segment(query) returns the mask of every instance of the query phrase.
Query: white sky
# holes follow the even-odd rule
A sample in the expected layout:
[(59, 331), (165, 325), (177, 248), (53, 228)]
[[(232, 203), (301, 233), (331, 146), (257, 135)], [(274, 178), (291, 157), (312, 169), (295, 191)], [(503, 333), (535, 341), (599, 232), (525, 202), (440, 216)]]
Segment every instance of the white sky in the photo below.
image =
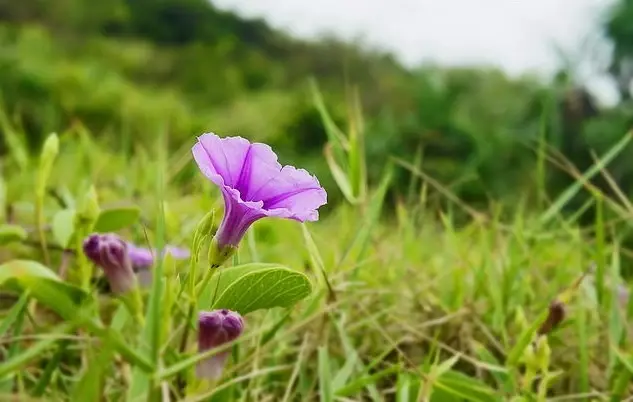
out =
[(407, 64), (412, 65), (427, 61), (443, 64), (495, 64), (512, 74), (529, 71), (550, 72), (562, 62), (553, 45), (562, 48), (575, 64), (582, 60), (583, 79), (589, 80), (604, 93), (606, 84), (593, 76), (594, 64), (587, 65), (587, 59), (594, 60), (597, 49), (601, 49), (600, 60), (605, 61), (605, 48), (587, 44), (588, 38), (594, 44), (599, 20), (613, 0), (211, 0), (218, 7), (234, 10), (245, 16), (264, 17), (271, 26), (288, 31), (299, 37), (314, 37), (324, 33), (331, 33), (346, 39), (362, 38), (363, 42), (391, 51)]

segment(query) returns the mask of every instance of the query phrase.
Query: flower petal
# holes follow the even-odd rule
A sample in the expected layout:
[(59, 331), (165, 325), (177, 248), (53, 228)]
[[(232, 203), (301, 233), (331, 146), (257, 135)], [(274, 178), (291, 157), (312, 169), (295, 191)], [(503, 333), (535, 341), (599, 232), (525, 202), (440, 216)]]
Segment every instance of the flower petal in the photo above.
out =
[(206, 133), (199, 137), (197, 142), (192, 149), (193, 157), (204, 175), (216, 184), (220, 186), (226, 185), (232, 187), (236, 185), (240, 179), (243, 165), (248, 156), (251, 145), (248, 140), (240, 137), (230, 137), (220, 138), (216, 135), (212, 133)]
[(224, 216), (215, 236), (219, 251), (217, 254), (223, 258), (230, 254), (229, 249), (237, 246), (249, 226), (259, 219), (267, 216), (291, 219), (303, 222), (318, 220), (318, 208), (327, 203), (327, 195), (316, 177), (304, 170), (289, 166), (282, 167), (270, 146), (260, 143), (252, 143), (240, 137), (232, 137), (220, 138), (212, 133), (205, 133), (199, 137), (192, 149), (193, 156), (203, 174), (220, 188), (225, 202)]
[(196, 377), (201, 379), (216, 380), (221, 377), (229, 355), (229, 351), (224, 351), (217, 354), (213, 355), (206, 359), (199, 361), (196, 366)]
[(257, 196), (258, 191), (265, 186), (282, 170), (282, 166), (278, 161), (276, 155), (270, 146), (260, 143), (253, 143), (250, 148), (247, 157), (245, 158), (239, 180), (233, 188), (239, 191), (242, 200), (247, 201), (262, 201)]
[(190, 250), (183, 248), (167, 245), (165, 248), (165, 252), (171, 255), (173, 258), (178, 259), (188, 259), (190, 256)]
[(152, 253), (149, 249), (137, 246), (131, 242), (127, 242), (127, 246), (128, 254), (133, 266), (136, 268), (141, 268), (148, 267), (152, 265), (154, 261), (154, 257)]
[(290, 214), (289, 218), (295, 219), (301, 221), (318, 219), (318, 214), (317, 209), (321, 206), (327, 203), (327, 195), (324, 189), (320, 185), (318, 179), (302, 169), (297, 169), (291, 166), (285, 166), (282, 170), (259, 191), (259, 195), (262, 199), (264, 203), (264, 209), (269, 210), (271, 216), (278, 216), (277, 209), (284, 209), (288, 210)]
[[(154, 263), (154, 259), (157, 254), (156, 250), (151, 250), (147, 248), (140, 247), (130, 242), (127, 242), (127, 248), (129, 257), (135, 269), (150, 267)], [(190, 257), (190, 252), (188, 249), (167, 245), (164, 250), (176, 259), (186, 259)]]

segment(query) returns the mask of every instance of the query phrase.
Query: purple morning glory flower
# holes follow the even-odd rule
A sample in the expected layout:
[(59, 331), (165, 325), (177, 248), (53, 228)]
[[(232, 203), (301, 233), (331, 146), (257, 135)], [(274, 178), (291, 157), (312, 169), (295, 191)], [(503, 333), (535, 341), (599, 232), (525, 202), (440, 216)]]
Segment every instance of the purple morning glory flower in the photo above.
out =
[[(239, 313), (224, 309), (207, 312), (200, 312), (198, 323), (198, 351), (201, 353), (233, 341), (241, 335), (244, 327), (244, 321)], [(196, 367), (196, 374), (199, 378), (216, 379), (220, 377), (229, 354), (228, 349), (205, 359), (199, 362)]]
[[(137, 279), (142, 287), (148, 287), (152, 282), (152, 271), (150, 268), (154, 262), (154, 257), (157, 253), (157, 251), (142, 247), (136, 246), (135, 244), (128, 242), (128, 254), (132, 262), (133, 268), (137, 275)], [(190, 258), (190, 250), (167, 245), (164, 249), (166, 254), (171, 254), (173, 258), (180, 260)], [(165, 254), (161, 253), (161, 257)]]
[[(133, 243), (127, 242), (127, 249), (134, 268), (137, 270), (150, 267), (154, 262), (154, 256), (157, 254), (155, 250), (151, 250), (147, 248), (137, 246)], [(185, 259), (189, 258), (190, 254), (189, 250), (168, 245), (164, 249), (167, 254), (171, 254), (176, 259)]]
[[(103, 268), (112, 286), (112, 280), (108, 274), (104, 267), (104, 260), (98, 252), (99, 248), (98, 245), (109, 244), (114, 242), (119, 243), (123, 243), (125, 252), (125, 263), (129, 262), (133, 274), (136, 273), (138, 282), (143, 286), (148, 285), (152, 280), (150, 267), (154, 262), (154, 256), (157, 254), (155, 250), (148, 249), (123, 240), (117, 235), (113, 233), (107, 233), (105, 234), (93, 234), (87, 237), (84, 243), (84, 253), (97, 265)], [(190, 254), (189, 250), (168, 245), (164, 250), (176, 259), (185, 259), (189, 258)]]
[(112, 291), (116, 293), (122, 294), (127, 292), (135, 286), (136, 282), (131, 260), (128, 254), (127, 243), (114, 234), (93, 234), (84, 240), (83, 246), (84, 254), (93, 262), (102, 269), (110, 284)]
[(277, 160), (277, 156), (268, 144), (252, 143), (242, 137), (232, 137), (220, 138), (212, 133), (206, 133), (199, 137), (192, 149), (193, 156), (202, 173), (221, 189), (225, 204), (224, 217), (215, 236), (210, 263), (217, 267), (227, 259), (237, 247), (240, 241), (251, 224), (264, 217), (276, 217), (290, 219), (301, 222), (318, 220), (318, 208), (327, 203), (327, 193), (320, 185), (318, 179), (305, 170), (289, 166), (282, 166)]

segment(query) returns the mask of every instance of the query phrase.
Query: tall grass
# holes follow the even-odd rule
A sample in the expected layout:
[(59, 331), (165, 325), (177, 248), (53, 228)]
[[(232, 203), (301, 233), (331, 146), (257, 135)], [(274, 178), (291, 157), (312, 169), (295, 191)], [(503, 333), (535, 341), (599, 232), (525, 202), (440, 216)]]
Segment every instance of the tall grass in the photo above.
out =
[[(187, 311), (192, 297), (186, 275), (190, 264), (164, 260), (154, 267), (154, 282), (147, 292), (144, 322), (134, 322), (124, 309), (101, 294), (97, 308), (64, 313), (63, 300), (53, 298), (49, 306), (11, 288), (8, 270), (0, 270), (1, 295), (0, 316), (0, 398), (31, 400), (341, 401), (348, 400), (439, 401), (624, 400), (632, 397), (633, 351), (630, 346), (633, 326), (633, 301), (626, 297), (620, 257), (626, 254), (615, 223), (630, 222), (632, 209), (592, 188), (589, 179), (601, 172), (632, 138), (628, 134), (586, 172), (570, 172), (577, 180), (560, 197), (541, 208), (516, 207), (510, 217), (493, 205), (489, 210), (474, 210), (425, 173), (421, 156), (412, 164), (394, 159), (374, 189), (366, 182), (362, 122), (358, 109), (353, 108), (349, 132), (334, 126), (315, 89), (315, 97), (330, 137), (325, 156), (338, 187), (327, 191), (344, 193), (346, 202), (334, 208), (316, 224), (302, 225), (285, 221), (261, 221), (252, 228), (233, 263), (276, 262), (308, 274), (316, 285), (312, 294), (293, 308), (258, 311), (249, 315), (246, 334), (232, 345), (232, 359), (222, 379), (212, 384), (181, 387), (199, 356), (192, 350), (193, 338), (181, 351), (181, 338), (189, 324)], [(194, 174), (186, 186), (176, 184), (174, 177), (194, 167), (187, 161), (189, 149), (169, 150), (162, 136), (153, 145), (138, 144), (130, 156), (114, 154), (94, 143), (89, 133), (73, 130), (59, 134), (59, 152), (47, 176), (38, 171), (38, 160), (28, 158), (13, 135), (10, 154), (2, 158), (3, 222), (0, 228), (0, 264), (15, 258), (40, 261), (61, 275), (82, 263), (73, 244), (59, 245), (50, 227), (65, 207), (89, 213), (91, 202), (101, 207), (140, 207), (140, 220), (118, 232), (139, 243), (191, 245), (196, 225), (210, 210), (219, 207), (219, 196), (201, 176)], [(561, 210), (578, 191), (589, 191), (598, 211), (591, 235)], [(394, 212), (384, 207), (393, 169), (405, 169), (411, 176), (410, 195), (396, 199)], [(447, 198), (448, 210), (432, 211), (426, 202), (430, 193)], [(544, 322), (552, 324), (555, 302), (564, 304), (564, 319), (543, 335)], [(90, 294), (97, 294), (101, 280), (77, 281)], [(473, 218), (467, 225), (456, 223), (456, 213), (465, 212)], [(539, 146), (539, 162), (548, 160), (546, 146)], [(45, 191), (33, 191), (44, 179)], [(44, 242), (38, 237), (41, 228), (48, 241)], [(205, 267), (204, 252), (198, 267)]]

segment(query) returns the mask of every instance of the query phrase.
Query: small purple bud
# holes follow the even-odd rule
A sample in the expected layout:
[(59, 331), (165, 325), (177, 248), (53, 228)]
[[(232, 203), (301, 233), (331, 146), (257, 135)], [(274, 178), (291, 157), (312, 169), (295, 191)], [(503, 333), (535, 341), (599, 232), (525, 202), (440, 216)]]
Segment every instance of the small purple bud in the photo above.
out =
[(127, 247), (127, 243), (114, 234), (92, 234), (84, 241), (83, 248), (85, 254), (89, 259), (103, 270), (110, 284), (112, 291), (119, 294), (126, 293), (134, 287), (136, 279), (132, 268), (132, 264), (128, 255)]
[[(198, 350), (201, 353), (233, 341), (239, 337), (243, 331), (244, 325), (243, 319), (239, 313), (225, 309), (208, 312), (200, 312), (199, 317)], [(196, 368), (196, 374), (199, 378), (216, 379), (220, 377), (229, 354), (228, 349), (199, 362)]]

